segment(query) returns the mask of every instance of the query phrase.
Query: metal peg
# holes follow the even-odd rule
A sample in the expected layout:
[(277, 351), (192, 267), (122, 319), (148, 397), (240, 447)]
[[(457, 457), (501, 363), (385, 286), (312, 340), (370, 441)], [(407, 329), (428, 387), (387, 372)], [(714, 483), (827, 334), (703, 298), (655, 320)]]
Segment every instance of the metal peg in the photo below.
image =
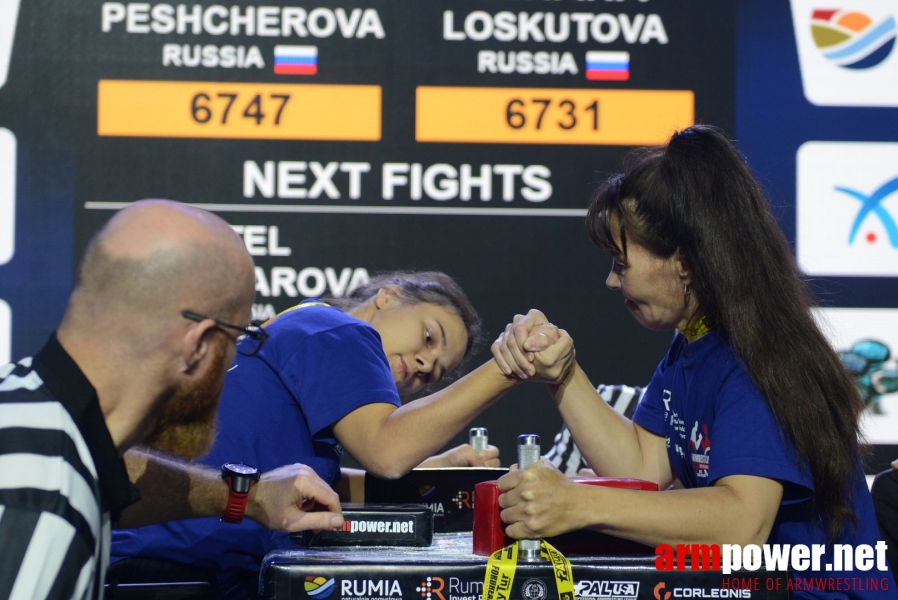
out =
[[(539, 461), (541, 449), (539, 436), (534, 434), (523, 434), (518, 436), (518, 468), (522, 469), (526, 468), (531, 464)], [(538, 562), (541, 560), (540, 553), (540, 539), (526, 539), (519, 542), (519, 560), (526, 562)]]
[(479, 427), (470, 428), (469, 435), (469, 440), (470, 444), (477, 453), (487, 449), (488, 445), (488, 432), (487, 428)]

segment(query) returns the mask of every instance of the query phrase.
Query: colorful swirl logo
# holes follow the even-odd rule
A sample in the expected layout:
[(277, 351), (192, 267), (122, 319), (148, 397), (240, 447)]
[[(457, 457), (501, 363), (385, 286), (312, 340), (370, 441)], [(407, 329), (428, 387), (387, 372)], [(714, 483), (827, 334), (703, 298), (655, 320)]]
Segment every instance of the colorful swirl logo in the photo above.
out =
[(826, 10), (813, 10), (811, 25), (814, 43), (827, 59), (844, 68), (853, 69), (866, 69), (878, 65), (888, 57), (895, 45), (896, 33), (896, 20), (892, 15), (877, 23), (867, 15), (856, 11)]
[(327, 598), (333, 591), (335, 587), (335, 582), (333, 578), (328, 579), (321, 576), (306, 576), (304, 583), (304, 589), (312, 598), (321, 599)]

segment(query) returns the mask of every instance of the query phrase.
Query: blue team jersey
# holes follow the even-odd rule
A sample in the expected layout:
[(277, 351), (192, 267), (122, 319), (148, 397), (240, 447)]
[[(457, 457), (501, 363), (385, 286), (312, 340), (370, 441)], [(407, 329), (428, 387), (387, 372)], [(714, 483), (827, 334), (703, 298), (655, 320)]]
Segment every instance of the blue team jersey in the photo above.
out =
[[(357, 408), (370, 403), (401, 404), (378, 332), (367, 324), (330, 306), (307, 306), (282, 313), (265, 327), (271, 337), (255, 357), (238, 356), (227, 377), (221, 400), (218, 433), (214, 446), (201, 463), (216, 468), (227, 462), (244, 462), (264, 472), (286, 464), (305, 463), (332, 486), (339, 479), (342, 450), (333, 434), (332, 426)], [(219, 518), (194, 519), (113, 532), (112, 561), (134, 556), (167, 560), (209, 569), (257, 569), (275, 534), (246, 518), (240, 525), (222, 523)]]
[[(815, 490), (807, 467), (798, 463), (792, 445), (786, 438), (763, 395), (752, 382), (744, 366), (718, 331), (714, 330), (688, 345), (683, 335), (677, 335), (666, 357), (658, 366), (648, 389), (634, 416), (634, 422), (652, 433), (665, 437), (669, 459), (674, 474), (686, 488), (699, 488), (712, 485), (721, 478), (733, 475), (746, 475), (775, 479), (784, 485), (783, 499), (767, 544), (825, 544), (826, 533), (814, 525), (808, 502)], [(884, 580), (887, 589), (869, 590), (869, 583), (856, 583), (851, 591), (813, 592), (804, 590), (804, 582), (794, 582), (803, 589), (794, 591), (794, 598), (896, 598), (894, 581), (889, 571), (881, 572), (874, 567), (872, 571), (812, 572), (795, 572), (796, 577), (834, 577)], [(873, 547), (880, 538), (870, 495), (859, 460), (852, 490), (852, 506), (858, 519), (858, 528), (837, 542), (853, 545), (867, 544)], [(833, 564), (832, 546), (828, 546), (820, 565)]]

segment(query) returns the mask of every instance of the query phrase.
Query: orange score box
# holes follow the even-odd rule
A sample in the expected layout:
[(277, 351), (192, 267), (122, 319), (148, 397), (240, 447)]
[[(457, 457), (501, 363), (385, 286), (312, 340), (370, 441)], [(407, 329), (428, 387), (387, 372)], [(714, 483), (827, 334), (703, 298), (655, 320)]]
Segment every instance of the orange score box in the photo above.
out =
[(417, 87), (416, 140), (420, 142), (552, 144), (646, 145), (664, 143), (674, 131), (694, 124), (694, 93), (690, 91), (656, 90), (612, 90), (520, 88)]
[(382, 91), (380, 86), (357, 85), (279, 84), (247, 83), (100, 80), (98, 86), (98, 136), (197, 138), (267, 139), (362, 141), (379, 141), (381, 137)]

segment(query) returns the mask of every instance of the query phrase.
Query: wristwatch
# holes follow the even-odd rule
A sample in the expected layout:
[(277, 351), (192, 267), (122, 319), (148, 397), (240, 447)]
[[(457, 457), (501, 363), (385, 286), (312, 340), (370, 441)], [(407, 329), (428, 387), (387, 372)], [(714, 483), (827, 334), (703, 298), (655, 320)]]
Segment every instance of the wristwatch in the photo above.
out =
[(222, 521), (230, 523), (241, 523), (244, 515), (248, 494), (252, 487), (260, 478), (259, 470), (249, 465), (241, 463), (226, 463), (221, 467), (222, 479), (229, 485), (229, 497)]

